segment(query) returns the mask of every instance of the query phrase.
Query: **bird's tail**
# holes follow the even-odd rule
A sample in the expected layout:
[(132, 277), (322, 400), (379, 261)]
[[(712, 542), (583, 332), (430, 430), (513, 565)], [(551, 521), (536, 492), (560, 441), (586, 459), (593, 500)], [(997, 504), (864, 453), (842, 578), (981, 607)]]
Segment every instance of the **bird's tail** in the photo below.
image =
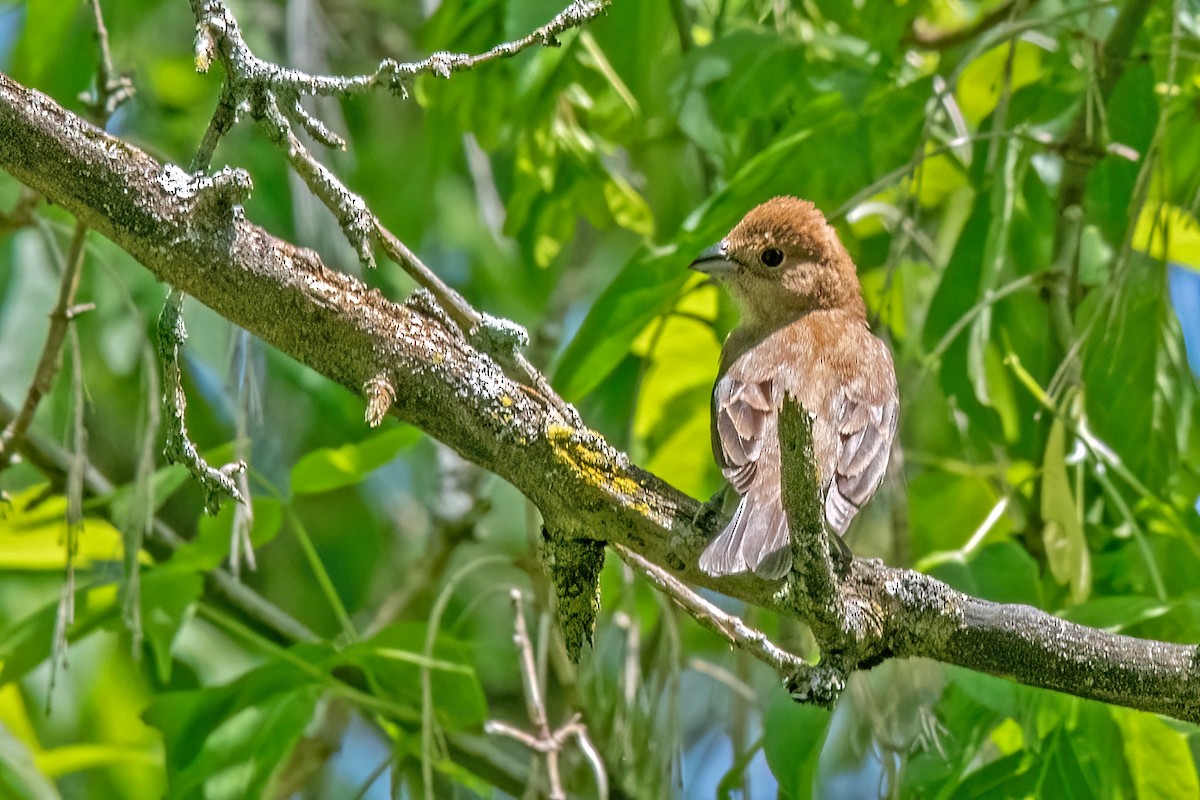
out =
[(752, 571), (760, 577), (769, 580), (781, 579), (790, 570), (792, 561), (786, 517), (778, 497), (765, 502), (750, 494), (742, 497), (730, 523), (708, 546), (701, 555), (699, 565), (704, 572), (715, 577)]

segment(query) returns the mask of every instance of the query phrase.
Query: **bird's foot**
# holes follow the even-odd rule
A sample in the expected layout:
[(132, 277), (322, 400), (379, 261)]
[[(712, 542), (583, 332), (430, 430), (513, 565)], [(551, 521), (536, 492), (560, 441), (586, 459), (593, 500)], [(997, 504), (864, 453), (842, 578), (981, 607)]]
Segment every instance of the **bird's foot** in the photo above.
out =
[(700, 530), (706, 531), (714, 529), (723, 517), (726, 498), (730, 487), (727, 485), (715, 493), (704, 503), (700, 507), (693, 518), (693, 525)]

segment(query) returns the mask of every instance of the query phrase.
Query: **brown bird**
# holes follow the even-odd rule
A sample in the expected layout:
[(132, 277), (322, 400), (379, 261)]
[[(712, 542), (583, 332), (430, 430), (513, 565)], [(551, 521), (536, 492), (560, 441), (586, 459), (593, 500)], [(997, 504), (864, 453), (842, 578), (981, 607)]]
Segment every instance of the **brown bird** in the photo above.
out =
[(787, 519), (782, 506), (778, 412), (786, 394), (797, 398), (812, 417), (813, 444), (827, 529), (841, 536), (881, 483), (897, 427), (898, 397), (893, 361), (887, 346), (870, 332), (855, 266), (834, 230), (812, 203), (792, 197), (776, 197), (751, 210), (721, 242), (701, 254), (690, 266), (723, 283), (740, 311), (740, 321), (724, 343), (712, 402), (711, 433), (715, 459), (740, 499), (730, 524), (704, 550), (698, 565), (709, 575), (720, 576), (751, 570), (764, 579), (781, 579), (792, 565)]

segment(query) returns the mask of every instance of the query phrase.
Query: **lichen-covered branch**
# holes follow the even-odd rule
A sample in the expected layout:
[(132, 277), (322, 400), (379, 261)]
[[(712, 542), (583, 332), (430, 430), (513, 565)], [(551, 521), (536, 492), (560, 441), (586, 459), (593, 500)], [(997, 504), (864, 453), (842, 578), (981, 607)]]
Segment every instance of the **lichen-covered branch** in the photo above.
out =
[[(326, 267), (315, 253), (274, 237), (246, 220), (210, 187), (182, 196), (169, 192), (162, 177), (170, 171), (143, 152), (92, 127), (45, 97), (0, 75), (0, 167), (124, 248), (150, 271), (276, 347), (359, 395), (371, 380), (382, 377), (396, 392), (390, 413), (417, 426), (520, 489), (551, 520), (570, 523), (570, 534), (620, 544), (685, 581), (791, 615), (805, 617), (802, 601), (779, 585), (748, 575), (714, 578), (697, 569), (697, 557), (714, 530), (694, 524), (699, 503), (636, 466), (597, 434), (573, 423), (544, 392), (509, 377), (494, 359), (476, 349), (446, 316), (424, 302), (396, 304), (352, 277)], [(925, 575), (855, 558), (836, 581), (846, 636), (824, 634), (826, 651), (844, 668), (865, 668), (893, 656), (923, 656), (1083, 696), (1200, 722), (1200, 670), (1197, 647), (1134, 639), (1067, 623), (1032, 607), (995, 604), (967, 596)]]
[(477, 54), (439, 52), (415, 62), (398, 62), (392, 59), (383, 60), (373, 73), (354, 76), (311, 75), (295, 69), (284, 68), (257, 58), (242, 40), (234, 17), (220, 0), (191, 0), (192, 9), (197, 19), (196, 62), (203, 72), (216, 56), (233, 64), (238, 73), (245, 76), (259, 76), (269, 87), (290, 97), (304, 95), (332, 96), (360, 94), (380, 87), (401, 93), (406, 92), (406, 81), (420, 74), (448, 77), (455, 72), (468, 70), (480, 64), (512, 56), (532, 46), (558, 46), (558, 36), (573, 28), (579, 27), (603, 13), (607, 0), (574, 0), (550, 21), (519, 39), (499, 44), (485, 52)]
[(187, 338), (182, 315), (183, 294), (174, 288), (169, 294), (158, 321), (158, 353), (163, 369), (164, 393), (164, 410), (167, 416), (165, 456), (169, 462), (183, 464), (204, 490), (206, 512), (215, 515), (219, 510), (221, 501), (226, 497), (241, 503), (247, 502), (234, 480), (234, 476), (246, 470), (246, 463), (239, 461), (214, 468), (205, 460), (187, 434), (185, 417), (186, 407), (186, 396), (182, 386), (182, 374), (180, 364), (180, 349)]

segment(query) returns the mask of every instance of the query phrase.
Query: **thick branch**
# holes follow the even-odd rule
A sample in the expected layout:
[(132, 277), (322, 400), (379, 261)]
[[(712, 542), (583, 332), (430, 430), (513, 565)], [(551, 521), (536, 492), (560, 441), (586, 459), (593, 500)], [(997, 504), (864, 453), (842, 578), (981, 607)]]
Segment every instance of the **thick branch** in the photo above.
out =
[(994, 603), (963, 594), (926, 575), (888, 567), (877, 560), (854, 559), (851, 575), (844, 587), (845, 594), (877, 610), (885, 627), (881, 640), (887, 645), (881, 656), (923, 656), (1037, 686), (1163, 714), (1194, 722), (1200, 721), (1200, 650), (1195, 646), (1184, 646), (1108, 633), (1059, 619), (1030, 606)]
[[(104, 134), (43, 96), (0, 76), (0, 166), (127, 250), (149, 270), (275, 346), (356, 393), (382, 376), (397, 391), (392, 411), (513, 484), (573, 536), (617, 542), (688, 581), (789, 615), (802, 615), (779, 585), (746, 575), (715, 579), (697, 570), (696, 559), (711, 533), (692, 523), (700, 504), (635, 466), (594, 432), (572, 425), (542, 393), (510, 379), (492, 359), (473, 348), (438, 307), (420, 299), (398, 306), (353, 278), (326, 268), (314, 253), (275, 238), (242, 218), (241, 209), (217, 188), (179, 184), (176, 169), (163, 167), (143, 152)], [(867, 666), (889, 656), (928, 656), (1028, 683), (1200, 722), (1200, 668), (1195, 647), (1131, 639), (1073, 625), (1029, 607), (992, 604), (963, 595), (927, 576), (856, 558), (839, 586), (855, 636), (848, 667)]]

